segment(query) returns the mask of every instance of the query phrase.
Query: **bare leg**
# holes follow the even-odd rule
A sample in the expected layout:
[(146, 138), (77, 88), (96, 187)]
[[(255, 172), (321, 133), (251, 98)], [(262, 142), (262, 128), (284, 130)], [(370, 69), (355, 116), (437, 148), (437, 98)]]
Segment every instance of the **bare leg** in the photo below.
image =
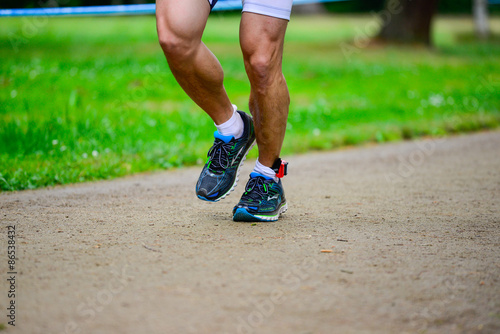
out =
[(250, 81), (251, 89), (249, 107), (254, 119), (259, 155), (259, 160), (263, 165), (271, 167), (280, 154), (281, 149), (285, 134), (290, 100), (288, 90), (285, 79), (282, 73), (282, 61), (284, 38), (288, 21), (268, 16), (247, 12), (243, 12), (240, 27), (240, 42), (243, 54), (246, 71)]
[(233, 109), (223, 85), (223, 70), (218, 60), (201, 40), (210, 11), (210, 7), (207, 1), (197, 0), (158, 0), (156, 6), (157, 30), (160, 44), (164, 52), (171, 70), (177, 81), (191, 99), (211, 117), (216, 124), (221, 124), (228, 120), (233, 114)]

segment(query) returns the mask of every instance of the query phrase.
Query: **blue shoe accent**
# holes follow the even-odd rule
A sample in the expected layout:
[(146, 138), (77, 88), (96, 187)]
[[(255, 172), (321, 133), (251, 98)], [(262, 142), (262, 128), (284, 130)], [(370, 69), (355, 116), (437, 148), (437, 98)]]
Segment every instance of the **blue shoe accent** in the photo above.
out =
[(257, 217), (256, 217), (248, 212), (245, 208), (237, 208), (233, 216), (233, 220), (235, 221), (246, 222), (257, 222), (266, 221), (262, 219)]
[(250, 178), (262, 177), (266, 179), (267, 180), (273, 180), (273, 178), (260, 174), (260, 173), (253, 172), (250, 174)]
[(235, 137), (233, 136), (225, 136), (221, 134), (217, 131), (214, 132), (214, 137), (220, 139), (226, 143), (228, 143)]
[(206, 198), (202, 196), (198, 195), (197, 196), (198, 198), (205, 201), (211, 201)]

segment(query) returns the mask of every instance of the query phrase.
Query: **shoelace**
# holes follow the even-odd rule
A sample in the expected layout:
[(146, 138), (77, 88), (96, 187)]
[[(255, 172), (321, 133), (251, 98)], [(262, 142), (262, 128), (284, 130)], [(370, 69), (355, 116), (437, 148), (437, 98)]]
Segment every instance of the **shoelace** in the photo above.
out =
[(250, 179), (245, 189), (245, 193), (243, 194), (242, 199), (244, 201), (248, 201), (248, 199), (256, 200), (260, 200), (264, 195), (268, 193), (267, 187), (265, 183), (265, 179), (262, 177), (258, 176)]
[(227, 169), (229, 166), (229, 161), (228, 157), (233, 144), (231, 142), (227, 143), (217, 138), (216, 141), (212, 147), (207, 154), (211, 157), (211, 163), (209, 169), (213, 171), (218, 171)]

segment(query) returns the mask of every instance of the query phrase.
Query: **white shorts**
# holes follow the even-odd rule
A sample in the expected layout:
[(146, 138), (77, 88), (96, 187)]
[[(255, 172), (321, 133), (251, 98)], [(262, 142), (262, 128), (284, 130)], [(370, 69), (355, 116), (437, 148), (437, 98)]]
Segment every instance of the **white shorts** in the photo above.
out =
[[(282, 19), (290, 20), (290, 16), (292, 7), (293, 0), (242, 0), (243, 7), (242, 12), (250, 12)], [(217, 0), (208, 0), (211, 7), (215, 6)]]

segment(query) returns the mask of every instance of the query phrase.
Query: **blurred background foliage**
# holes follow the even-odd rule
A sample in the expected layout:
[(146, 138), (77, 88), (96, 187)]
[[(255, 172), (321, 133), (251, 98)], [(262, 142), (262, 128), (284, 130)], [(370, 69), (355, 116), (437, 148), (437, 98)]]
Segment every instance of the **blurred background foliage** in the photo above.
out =
[[(108, 5), (131, 4), (136, 4), (153, 3), (156, 1), (134, 0), (0, 0), (0, 8), (26, 8), (43, 7), (66, 6), (85, 6)], [(329, 3), (323, 4), (328, 11), (340, 13), (361, 13), (381, 10), (384, 4), (384, 0), (354, 0), (345, 2)], [(440, 0), (438, 10), (442, 14), (464, 14), (471, 13), (472, 4), (472, 0)], [(499, 6), (491, 6), (491, 13), (500, 13)]]
[[(203, 163), (206, 153), (212, 142), (213, 122), (190, 101), (172, 76), (157, 41), (154, 15), (107, 17), (14, 17), (0, 18), (0, 149), (0, 191), (18, 190), (117, 177), (136, 173)], [(327, 150), (354, 145), (385, 142), (500, 128), (500, 16), (490, 17), (490, 34), (488, 38), (477, 38), (470, 1), (440, 0), (438, 14), (432, 28), (432, 46), (371, 43), (382, 23), (375, 16), (384, 9), (384, 0), (339, 2), (325, 5), (332, 15), (295, 15), (287, 31), (284, 70), (292, 97), (286, 140), (282, 152), (284, 156), (316, 150)], [(222, 63), (231, 100), (245, 111), (249, 89), (238, 43), (239, 13), (216, 12), (211, 15), (203, 38)], [(69, 6), (111, 4), (103, 1), (57, 0), (47, 1), (3, 0), (0, 7)], [(489, 6), (491, 12), (500, 6)], [(249, 157), (257, 157), (255, 149)]]

